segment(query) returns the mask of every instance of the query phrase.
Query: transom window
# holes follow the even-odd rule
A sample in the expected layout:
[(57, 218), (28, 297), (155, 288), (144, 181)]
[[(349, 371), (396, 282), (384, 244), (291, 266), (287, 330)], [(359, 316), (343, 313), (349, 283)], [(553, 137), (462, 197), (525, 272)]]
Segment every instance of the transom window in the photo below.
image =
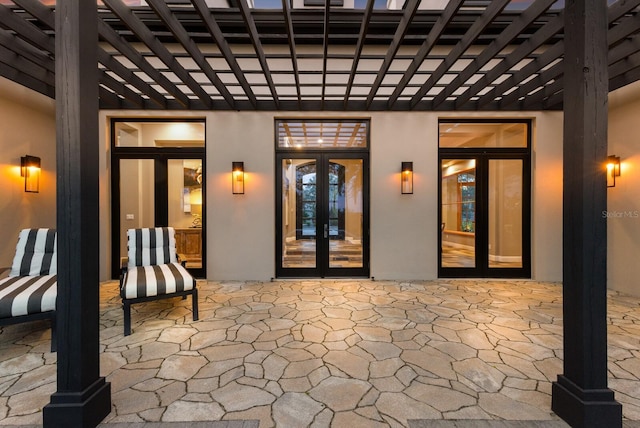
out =
[(276, 121), (276, 131), (277, 135), (276, 142), (277, 148), (283, 150), (294, 149), (334, 150), (339, 149), (366, 149), (368, 145), (369, 120), (355, 119), (282, 119)]

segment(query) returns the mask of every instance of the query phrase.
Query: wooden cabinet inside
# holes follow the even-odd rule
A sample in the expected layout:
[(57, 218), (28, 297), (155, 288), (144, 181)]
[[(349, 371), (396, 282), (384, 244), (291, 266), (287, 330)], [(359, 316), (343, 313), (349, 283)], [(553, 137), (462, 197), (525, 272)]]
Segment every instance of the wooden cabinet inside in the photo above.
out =
[(175, 228), (175, 235), (177, 253), (184, 257), (186, 261), (186, 266), (189, 268), (198, 268), (202, 267), (202, 228)]

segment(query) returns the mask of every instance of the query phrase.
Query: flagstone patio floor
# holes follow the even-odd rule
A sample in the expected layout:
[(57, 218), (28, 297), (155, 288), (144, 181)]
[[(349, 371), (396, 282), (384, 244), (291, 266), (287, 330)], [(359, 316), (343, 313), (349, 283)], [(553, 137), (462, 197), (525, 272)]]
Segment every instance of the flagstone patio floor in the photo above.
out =
[[(560, 420), (551, 410), (551, 384), (562, 371), (562, 300), (560, 284), (529, 281), (438, 280), (428, 281), (293, 280), (268, 282), (199, 282), (200, 321), (192, 321), (190, 300), (169, 299), (132, 306), (132, 335), (123, 337), (123, 320), (117, 281), (101, 284), (100, 349), (101, 373), (112, 385), (112, 410), (103, 425), (119, 423), (242, 420), (259, 420), (259, 427), (409, 427), (409, 420), (442, 420), (545, 421), (556, 427)], [(56, 354), (49, 352), (50, 333), (46, 321), (0, 328), (0, 425), (42, 424), (42, 408), (55, 390)], [(625, 422), (640, 420), (640, 299), (608, 292), (609, 386), (622, 406)]]

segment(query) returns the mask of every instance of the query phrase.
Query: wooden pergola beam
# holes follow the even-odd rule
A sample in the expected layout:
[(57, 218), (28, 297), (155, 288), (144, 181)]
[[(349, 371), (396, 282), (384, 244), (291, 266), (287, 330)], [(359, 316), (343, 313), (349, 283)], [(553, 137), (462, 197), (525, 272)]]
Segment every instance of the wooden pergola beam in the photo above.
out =
[[(161, 108), (167, 108), (167, 103), (166, 98), (141, 79), (130, 70), (116, 60), (101, 47), (98, 47), (98, 61), (104, 65), (105, 67), (121, 77), (126, 82), (137, 88), (141, 93), (146, 95)], [(53, 9), (47, 7), (39, 2), (20, 0), (14, 2), (51, 29), (55, 29), (55, 13)], [(101, 74), (100, 78), (102, 83), (114, 89), (114, 81), (110, 82), (102, 81), (103, 76), (109, 76), (105, 74)], [(133, 96), (132, 92), (130, 89), (127, 94), (121, 93), (125, 97), (129, 98)], [(103, 94), (100, 99), (108, 98), (107, 94)], [(118, 84), (115, 87), (125, 87)], [(139, 105), (135, 101), (134, 105)]]
[(98, 29), (100, 37), (102, 38), (117, 50), (121, 54), (135, 65), (140, 70), (148, 75), (156, 83), (163, 88), (180, 103), (183, 108), (189, 108), (192, 104), (190, 99), (174, 84), (154, 67), (130, 44), (108, 25), (100, 19), (98, 21)]
[[(563, 28), (563, 20), (562, 16), (558, 16), (540, 29), (530, 38), (519, 46), (497, 65), (481, 78), (462, 94), (458, 96), (455, 103), (456, 107), (461, 107), (482, 90), (525, 58), (545, 43)], [(481, 107), (494, 100), (514, 85), (499, 84), (487, 93), (479, 98), (477, 106)], [(522, 76), (522, 79), (514, 83), (518, 83), (522, 80), (531, 75), (531, 72), (527, 75), (521, 70), (512, 75), (509, 79), (513, 81), (517, 79), (515, 75)], [(557, 50), (551, 55), (545, 55), (556, 58), (561, 55), (562, 51), (556, 54)], [(556, 42), (554, 47), (558, 46), (562, 47), (561, 42)], [(547, 54), (546, 50), (543, 55)], [(525, 68), (529, 66), (528, 63)]]
[(43, 51), (35, 49), (32, 45), (17, 37), (7, 30), (0, 29), (0, 44), (13, 52), (23, 59), (34, 63), (51, 72), (55, 72), (55, 64), (52, 56), (44, 53)]
[(48, 85), (41, 80), (35, 78), (10, 65), (0, 61), (0, 76), (8, 79), (48, 97), (53, 98), (55, 97), (55, 86)]
[[(168, 105), (166, 98), (150, 85), (144, 81), (132, 71), (125, 67), (117, 60), (110, 55), (103, 49), (100, 48), (98, 50), (98, 61), (110, 70), (122, 78), (124, 83), (125, 82), (137, 88), (142, 94), (147, 95), (152, 102), (156, 104), (156, 107), (166, 109)], [(101, 83), (104, 83), (101, 78)]]
[(492, 21), (504, 8), (508, 4), (510, 0), (492, 0), (479, 19), (474, 22), (462, 38), (449, 53), (445, 59), (430, 76), (426, 82), (422, 85), (411, 99), (410, 104), (411, 108), (415, 107), (429, 91), (444, 75), (466, 50), (477, 38), (485, 27), (489, 25)]
[[(231, 108), (235, 108), (235, 101), (233, 97), (204, 56), (201, 50), (193, 40), (188, 33), (169, 8), (164, 0), (147, 0), (147, 2), (161, 20), (170, 30), (177, 40), (185, 49), (207, 77)], [(182, 78), (188, 76), (185, 82), (206, 105), (210, 101), (210, 97), (182, 66), (175, 59), (169, 63), (165, 62), (176, 75)], [(255, 106), (255, 96), (251, 97), (249, 94), (254, 95), (250, 89), (248, 95), (250, 100)], [(204, 92), (202, 97), (200, 91)], [(164, 52), (161, 57), (165, 57)]]
[[(234, 75), (240, 84), (249, 100), (254, 107), (257, 105), (257, 99), (235, 57), (229, 45), (226, 40), (222, 31), (215, 18), (210, 11), (204, 0), (191, 0), (194, 6), (202, 18), (208, 30), (222, 54)], [(190, 43), (196, 44), (190, 38)], [(196, 47), (191, 49), (198, 49)]]
[(366, 109), (369, 109), (378, 91), (383, 80), (387, 75), (387, 73), (405, 37), (414, 16), (415, 16), (421, 0), (407, 0), (404, 6), (404, 12), (398, 26), (395, 31), (393, 39), (388, 49), (382, 64), (371, 87), (366, 100)]
[(537, 18), (553, 4), (557, 0), (540, 0), (533, 3), (520, 15), (492, 42), (463, 70), (438, 94), (433, 98), (433, 108), (437, 109), (439, 105), (457, 90), (460, 86), (475, 74), (492, 59), (496, 57), (506, 46)]
[(321, 101), (322, 110), (324, 110), (327, 75), (328, 50), (329, 44), (329, 35), (330, 13), (331, 0), (326, 0), (324, 9), (323, 36), (322, 69)]
[(425, 41), (423, 42), (414, 58), (389, 98), (387, 104), (391, 110), (401, 94), (438, 41), (446, 28), (454, 17), (461, 6), (464, 0), (450, 0), (435, 24), (431, 29)]
[(270, 72), (265, 53), (256, 25), (246, 0), (237, 0), (239, 9), (248, 31), (250, 39), (259, 62), (276, 107), (277, 109), (279, 106), (279, 98), (275, 86), (271, 72)]
[(32, 23), (25, 20), (15, 14), (11, 9), (4, 5), (0, 5), (0, 22), (6, 27), (12, 30), (22, 38), (28, 41), (36, 47), (45, 51), (52, 55), (55, 53), (55, 41), (53, 37), (46, 34)]
[[(105, 70), (101, 83), (106, 90), (101, 98), (101, 107), (140, 108), (140, 96), (145, 109), (322, 110), (361, 111), (410, 110), (471, 111), (496, 109), (521, 110), (526, 108), (557, 109), (561, 102), (563, 89), (553, 82), (564, 78), (557, 71), (562, 65), (565, 45), (561, 35), (564, 29), (563, 9), (548, 8), (552, 0), (536, 0), (523, 12), (499, 11), (505, 0), (491, 0), (484, 11), (460, 11), (463, 0), (450, 0), (442, 11), (420, 11), (417, 0), (407, 1), (403, 10), (375, 11), (375, 0), (368, 0), (365, 9), (337, 10), (325, 3), (323, 8), (292, 11), (290, 1), (284, 0), (282, 11), (252, 10), (246, 0), (237, 0), (231, 9), (210, 9), (205, 0), (182, 0), (184, 7), (158, 0), (150, 0), (149, 6), (130, 8), (121, 0), (107, 0), (97, 19), (98, 33), (104, 43), (98, 43), (98, 60)], [(0, 45), (9, 50), (4, 52), (4, 75), (46, 94), (51, 94), (50, 76), (37, 69), (50, 67), (55, 49), (55, 8), (30, 0), (13, 0), (14, 5), (0, 5)], [(640, 28), (639, 0), (612, 3), (608, 8), (611, 86), (616, 88), (635, 81), (633, 70), (637, 46), (632, 41)], [(352, 44), (356, 51), (349, 54), (329, 53), (329, 43)], [(268, 61), (279, 61), (283, 58), (291, 61), (290, 70), (270, 70)], [(298, 66), (308, 59), (322, 59), (322, 66), (314, 70), (300, 70)], [(266, 43), (288, 46), (289, 53), (265, 53)], [(235, 55), (230, 47), (236, 44), (253, 45), (254, 51)], [(390, 67), (397, 59), (412, 60), (406, 70), (399, 72)], [(333, 67), (333, 60), (351, 59), (350, 71)], [(298, 45), (311, 43), (321, 47), (315, 52), (301, 54)], [(382, 65), (375, 70), (363, 69), (362, 60), (381, 61)], [(199, 45), (212, 40), (221, 52), (208, 53)], [(366, 48), (388, 42), (386, 51), (374, 55)], [(211, 60), (223, 58), (229, 67), (213, 70)], [(432, 53), (435, 45), (452, 46), (447, 55)], [(415, 55), (399, 54), (405, 45), (415, 49), (416, 43), (421, 44)], [(260, 69), (242, 69), (241, 64), (253, 60), (259, 61)], [(267, 83), (249, 84), (255, 73), (260, 73)], [(226, 85), (221, 79), (221, 73), (232, 73), (235, 79)], [(185, 48), (175, 52), (167, 49), (168, 43), (180, 43)], [(463, 70), (452, 68), (462, 60), (472, 60)], [(195, 73), (205, 74), (209, 81), (195, 81)], [(372, 76), (372, 84), (360, 82), (357, 78)], [(466, 54), (471, 46), (477, 47), (478, 55)], [(181, 62), (187, 58), (196, 66), (183, 66)], [(333, 81), (334, 75), (345, 79), (346, 84)], [(352, 97), (354, 88), (367, 91)], [(334, 90), (345, 88), (339, 100)], [(426, 61), (440, 63), (434, 70)], [(384, 83), (385, 79), (398, 80), (397, 84)], [(307, 76), (322, 76), (312, 83)], [(611, 64), (629, 60), (632, 65)], [(292, 81), (277, 80), (283, 76)], [(256, 96), (259, 86), (264, 91)]]
[(609, 83), (609, 90), (613, 91), (622, 87), (640, 80), (640, 67), (638, 66), (636, 60), (634, 66), (630, 66), (627, 70), (612, 78)]
[(300, 86), (300, 74), (298, 68), (298, 61), (296, 51), (295, 33), (294, 31), (290, 7), (287, 0), (282, 0), (282, 12), (286, 27), (288, 44), (291, 57), (292, 66), (294, 77), (299, 107), (302, 101)]
[[(543, 109), (550, 108), (562, 102), (564, 63), (560, 61), (545, 70), (541, 70), (560, 58), (565, 48), (565, 44), (561, 41), (548, 49), (534, 61), (528, 64), (502, 84), (506, 86), (511, 85), (515, 82), (520, 82), (529, 76), (537, 73), (537, 76), (502, 98), (499, 104), (502, 108), (509, 109), (514, 108), (525, 109), (538, 108)], [(637, 15), (632, 18), (625, 20), (623, 24), (614, 26), (608, 31), (607, 40), (610, 47), (608, 63), (610, 64), (622, 55), (628, 57), (637, 51), (636, 44), (632, 41), (626, 40), (616, 46), (616, 44), (640, 30), (640, 20)], [(635, 0), (629, 4), (609, 9), (608, 18), (609, 24), (620, 18), (621, 14), (627, 13), (640, 4), (640, 0)], [(541, 88), (539, 91), (533, 92), (536, 88)], [(556, 80), (552, 84), (548, 84), (552, 80)]]
[(344, 104), (344, 109), (347, 109), (350, 95), (352, 89), (361, 55), (364, 47), (365, 41), (375, 2), (375, 0), (367, 0), (364, 14), (359, 31), (358, 38), (356, 43), (355, 52), (353, 56), (353, 60), (345, 92), (343, 106)]
[[(144, 44), (149, 47), (154, 54), (199, 98), (209, 109), (212, 105), (211, 96), (204, 91), (199, 83), (195, 81), (192, 77), (177, 60), (176, 58), (168, 49), (133, 12), (130, 8), (124, 5), (121, 0), (103, 0), (104, 4), (111, 9)], [(225, 97), (225, 99), (231, 108), (233, 106)]]
[(55, 74), (42, 65), (28, 60), (18, 54), (14, 51), (6, 47), (0, 43), (0, 61), (14, 68), (24, 74), (43, 83), (48, 86), (55, 87)]
[(139, 109), (143, 109), (146, 107), (144, 98), (138, 93), (129, 88), (123, 83), (110, 76), (105, 70), (100, 70), (99, 75), (99, 82), (106, 87), (110, 88), (114, 93), (122, 95), (126, 99), (128, 100)]

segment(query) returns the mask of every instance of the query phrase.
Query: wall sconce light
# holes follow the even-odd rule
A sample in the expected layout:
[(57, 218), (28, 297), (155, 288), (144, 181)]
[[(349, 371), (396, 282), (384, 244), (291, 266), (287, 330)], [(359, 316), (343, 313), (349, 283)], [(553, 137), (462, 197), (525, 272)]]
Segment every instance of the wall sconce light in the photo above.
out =
[(401, 194), (413, 194), (413, 162), (401, 162)]
[(616, 177), (619, 177), (621, 174), (621, 165), (620, 156), (610, 155), (607, 160), (607, 187), (615, 187), (616, 183)]
[(244, 162), (232, 162), (232, 194), (244, 194)]
[(34, 156), (27, 155), (21, 158), (21, 175), (25, 180), (25, 192), (39, 193), (39, 184), (41, 169), (41, 158)]

